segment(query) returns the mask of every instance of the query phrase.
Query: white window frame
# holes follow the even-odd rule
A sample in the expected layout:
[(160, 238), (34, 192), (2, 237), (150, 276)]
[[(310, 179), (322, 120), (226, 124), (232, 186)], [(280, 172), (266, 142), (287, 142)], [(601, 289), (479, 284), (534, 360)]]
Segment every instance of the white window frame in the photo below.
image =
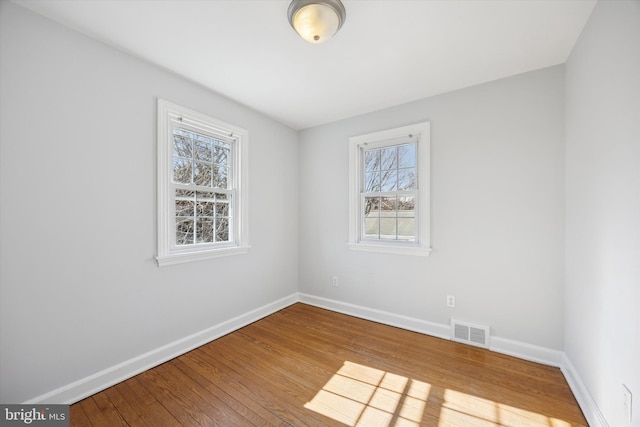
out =
[[(247, 253), (250, 247), (248, 241), (248, 173), (247, 169), (248, 159), (248, 131), (239, 127), (178, 105), (162, 99), (158, 99), (157, 138), (157, 254), (156, 259), (159, 266), (170, 265), (238, 254)], [(175, 196), (175, 186), (172, 182), (173, 172), (173, 128), (177, 123), (192, 130), (215, 137), (222, 138), (231, 143), (230, 173), (228, 178), (230, 183), (229, 192), (232, 196), (230, 241), (214, 243), (199, 243), (181, 246), (176, 245)]]
[[(431, 252), (430, 231), (430, 121), (352, 137), (349, 142), (349, 233), (348, 248), (355, 250), (406, 255), (428, 256)], [(362, 235), (362, 226), (364, 209), (362, 199), (364, 184), (364, 150), (373, 148), (398, 145), (397, 139), (412, 135), (417, 138), (417, 188), (416, 216), (416, 241), (394, 241), (364, 239)]]

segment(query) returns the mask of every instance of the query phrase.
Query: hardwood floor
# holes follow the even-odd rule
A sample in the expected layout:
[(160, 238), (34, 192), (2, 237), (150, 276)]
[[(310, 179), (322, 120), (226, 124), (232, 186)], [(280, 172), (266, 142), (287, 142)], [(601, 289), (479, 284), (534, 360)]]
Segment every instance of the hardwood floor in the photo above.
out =
[(72, 405), (70, 411), (71, 426), (366, 426), (428, 426), (432, 427), (497, 426), (518, 426), (571, 427), (588, 425), (559, 369), (517, 359), (485, 350), (359, 319), (298, 303), (179, 357)]

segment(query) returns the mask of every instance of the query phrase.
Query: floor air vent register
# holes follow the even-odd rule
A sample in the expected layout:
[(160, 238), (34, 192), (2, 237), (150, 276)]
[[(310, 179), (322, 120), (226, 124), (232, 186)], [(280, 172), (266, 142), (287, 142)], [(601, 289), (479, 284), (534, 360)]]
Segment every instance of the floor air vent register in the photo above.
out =
[(455, 341), (472, 345), (484, 348), (489, 348), (489, 334), (490, 330), (489, 326), (479, 325), (460, 321), (452, 319), (451, 322), (451, 332), (452, 340)]

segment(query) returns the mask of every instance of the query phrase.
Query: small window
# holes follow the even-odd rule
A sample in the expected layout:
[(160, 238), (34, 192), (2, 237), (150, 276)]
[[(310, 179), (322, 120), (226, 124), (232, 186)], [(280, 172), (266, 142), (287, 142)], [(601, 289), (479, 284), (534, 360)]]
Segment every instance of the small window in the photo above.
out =
[(248, 248), (247, 242), (246, 205), (246, 148), (248, 141), (247, 131), (163, 100), (158, 100), (158, 261), (159, 266), (247, 252)]
[(430, 205), (429, 200), (429, 176), (430, 126), (428, 122), (364, 135), (350, 138), (350, 232), (349, 245), (352, 249), (403, 254), (428, 255), (430, 251), (429, 224)]

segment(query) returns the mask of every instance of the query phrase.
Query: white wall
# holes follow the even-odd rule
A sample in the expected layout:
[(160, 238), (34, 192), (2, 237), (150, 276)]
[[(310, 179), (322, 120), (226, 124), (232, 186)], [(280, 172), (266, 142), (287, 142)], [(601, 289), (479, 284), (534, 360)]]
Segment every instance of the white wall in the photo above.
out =
[[(564, 66), (549, 68), (446, 94), (300, 132), (300, 220), (300, 289), (303, 293), (447, 325), (450, 317), (490, 325), (495, 336), (557, 350), (563, 347), (564, 158)], [(434, 250), (429, 258), (359, 252), (347, 249), (348, 227), (348, 137), (419, 122), (431, 120), (432, 168), (432, 241)], [(448, 293), (457, 296), (457, 309), (446, 309), (445, 298)], [(330, 286), (333, 274), (339, 277), (339, 288)]]
[[(640, 3), (636, 1), (599, 2), (566, 67), (557, 66), (450, 93), (297, 133), (251, 110), (188, 81), (83, 36), (4, 0), (0, 4), (0, 402), (23, 402), (297, 292), (441, 324), (451, 317), (491, 325), (494, 336), (566, 352), (571, 367), (590, 395), (605, 424), (624, 427), (621, 383), (635, 391), (635, 426), (640, 425), (640, 262)], [(163, 268), (155, 265), (155, 97), (162, 97), (250, 130), (250, 218), (252, 251), (247, 255)], [(434, 252), (427, 258), (374, 254), (347, 250), (348, 137), (427, 120), (432, 122), (432, 228)], [(457, 309), (445, 308), (445, 294), (457, 296)], [(283, 203), (273, 204), (273, 188), (282, 189)], [(340, 287), (331, 287), (332, 275), (339, 276)]]
[[(0, 1), (0, 109), (1, 113), (0, 154), (1, 191), (0, 342), (0, 402), (17, 404), (292, 294), (297, 291), (297, 133), (249, 109), (172, 74), (81, 35), (7, 1)], [(250, 254), (158, 269), (154, 260), (156, 239), (155, 197), (155, 132), (157, 96), (250, 130)]]
[(565, 352), (610, 426), (627, 426), (622, 403), (622, 383), (626, 384), (634, 394), (634, 426), (640, 426), (640, 1), (599, 1), (570, 56), (566, 68), (566, 281), (565, 308)]

